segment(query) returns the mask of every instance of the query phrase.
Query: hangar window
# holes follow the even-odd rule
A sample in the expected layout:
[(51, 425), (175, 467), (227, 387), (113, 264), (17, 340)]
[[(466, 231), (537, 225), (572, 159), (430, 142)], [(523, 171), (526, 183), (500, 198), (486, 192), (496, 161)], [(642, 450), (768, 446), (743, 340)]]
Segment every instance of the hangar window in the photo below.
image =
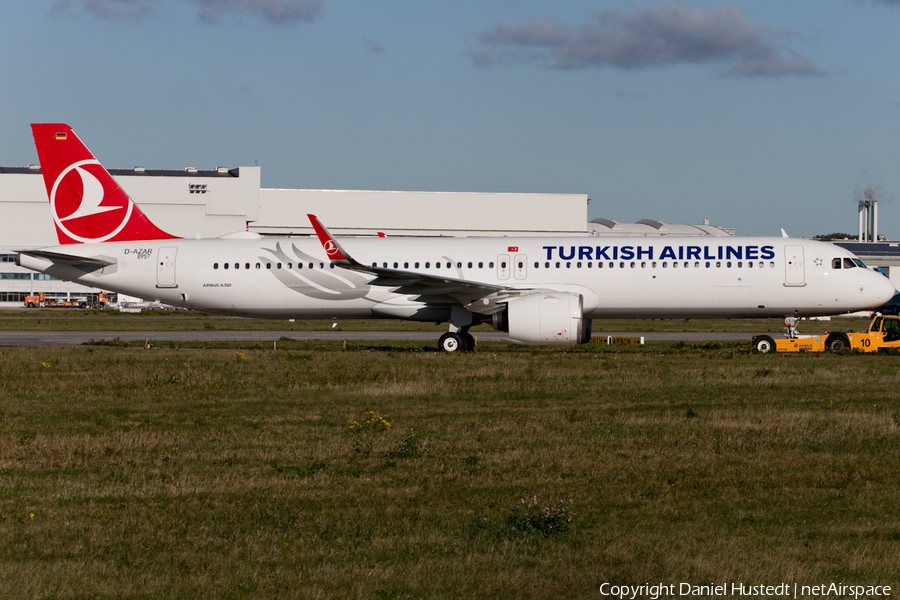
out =
[(216, 270), (217, 270), (219, 266), (218, 263), (214, 263), (213, 265), (213, 269)]

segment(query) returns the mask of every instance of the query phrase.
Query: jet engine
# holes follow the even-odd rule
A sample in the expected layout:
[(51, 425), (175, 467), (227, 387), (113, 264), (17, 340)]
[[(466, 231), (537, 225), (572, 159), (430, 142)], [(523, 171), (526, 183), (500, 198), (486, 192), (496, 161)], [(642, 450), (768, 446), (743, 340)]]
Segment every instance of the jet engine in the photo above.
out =
[(503, 311), (492, 315), (492, 325), (497, 329), (510, 332), (510, 341), (521, 344), (540, 345), (572, 345), (589, 341), (591, 323), (583, 319), (583, 299), (580, 294), (567, 292), (538, 291), (533, 293), (511, 299), (507, 303), (507, 308)]

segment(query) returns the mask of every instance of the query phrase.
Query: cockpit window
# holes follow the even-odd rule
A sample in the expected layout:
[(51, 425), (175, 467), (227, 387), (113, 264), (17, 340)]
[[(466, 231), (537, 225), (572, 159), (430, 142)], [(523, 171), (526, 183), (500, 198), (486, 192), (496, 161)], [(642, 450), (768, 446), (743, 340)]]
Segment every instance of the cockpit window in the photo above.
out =
[(852, 259), (848, 258), (844, 258), (843, 261), (843, 265), (845, 269), (847, 269), (856, 267), (856, 265)]
[(832, 268), (835, 269), (840, 269), (842, 263), (841, 258), (834, 258), (832, 261)]
[(856, 265), (862, 268), (867, 268), (866, 266), (860, 259), (854, 258), (853, 261)]

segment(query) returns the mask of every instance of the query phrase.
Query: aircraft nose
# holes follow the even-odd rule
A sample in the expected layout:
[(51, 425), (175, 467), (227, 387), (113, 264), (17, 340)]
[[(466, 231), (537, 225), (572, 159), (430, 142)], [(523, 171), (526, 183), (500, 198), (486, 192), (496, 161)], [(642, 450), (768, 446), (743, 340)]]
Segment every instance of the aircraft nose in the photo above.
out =
[(873, 273), (875, 280), (867, 286), (867, 291), (876, 305), (880, 305), (889, 301), (897, 292), (895, 285), (886, 277), (877, 273)]

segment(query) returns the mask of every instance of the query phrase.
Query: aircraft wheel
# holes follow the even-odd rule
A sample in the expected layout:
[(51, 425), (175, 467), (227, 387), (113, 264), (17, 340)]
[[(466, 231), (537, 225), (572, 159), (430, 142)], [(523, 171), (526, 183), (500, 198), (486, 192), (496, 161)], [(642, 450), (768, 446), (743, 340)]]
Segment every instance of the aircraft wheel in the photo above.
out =
[(767, 353), (771, 351), (775, 348), (775, 344), (773, 339), (768, 336), (759, 336), (756, 340), (755, 344), (755, 348), (758, 352), (763, 353)]
[(849, 344), (847, 339), (842, 336), (838, 335), (832, 335), (827, 338), (826, 343), (826, 348), (834, 352), (837, 352), (849, 348)]
[(457, 333), (453, 332), (449, 332), (442, 335), (439, 340), (439, 347), (441, 351), (448, 352), (458, 352), (465, 351), (465, 344), (462, 337)]
[(476, 343), (475, 338), (470, 333), (466, 332), (466, 333), (461, 334), (463, 338), (465, 345), (465, 351), (470, 351), (474, 350)]

